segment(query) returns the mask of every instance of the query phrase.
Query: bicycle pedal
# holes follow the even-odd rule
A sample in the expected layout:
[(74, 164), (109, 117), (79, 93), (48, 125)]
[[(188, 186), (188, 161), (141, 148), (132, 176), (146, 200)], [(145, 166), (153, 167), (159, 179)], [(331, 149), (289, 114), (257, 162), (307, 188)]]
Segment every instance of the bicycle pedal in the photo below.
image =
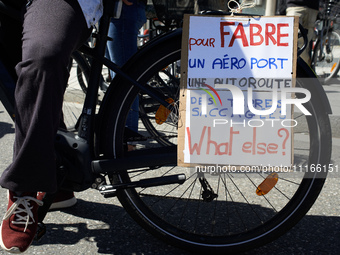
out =
[(39, 241), (40, 241), (40, 240), (46, 233), (46, 227), (44, 223), (40, 222), (39, 224), (38, 222), (38, 226), (36, 234), (34, 240)]

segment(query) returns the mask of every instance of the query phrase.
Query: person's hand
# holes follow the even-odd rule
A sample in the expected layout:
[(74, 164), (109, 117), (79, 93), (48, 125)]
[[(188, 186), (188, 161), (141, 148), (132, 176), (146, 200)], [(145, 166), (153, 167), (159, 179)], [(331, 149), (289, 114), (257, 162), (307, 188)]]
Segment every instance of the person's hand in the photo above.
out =
[(129, 5), (127, 6), (133, 5), (133, 3), (128, 1), (129, 0), (122, 0), (124, 4)]

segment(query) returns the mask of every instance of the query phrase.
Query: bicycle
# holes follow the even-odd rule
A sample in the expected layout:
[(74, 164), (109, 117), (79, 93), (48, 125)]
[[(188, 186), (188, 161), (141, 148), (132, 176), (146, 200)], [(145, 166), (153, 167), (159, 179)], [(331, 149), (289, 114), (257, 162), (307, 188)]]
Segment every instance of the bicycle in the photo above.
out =
[[(177, 167), (177, 127), (180, 123), (180, 118), (174, 106), (166, 101), (171, 96), (177, 104), (180, 74), (178, 67), (180, 63), (182, 30), (178, 29), (152, 40), (139, 51), (121, 68), (104, 58), (109, 20), (114, 7), (113, 1), (104, 0), (104, 14), (100, 24), (97, 44), (93, 49), (83, 46), (78, 50), (92, 57), (91, 71), (83, 108), (78, 127), (75, 132), (59, 130), (56, 137), (56, 148), (60, 188), (79, 192), (91, 188), (96, 189), (107, 198), (117, 196), (122, 205), (135, 221), (148, 231), (165, 242), (193, 251), (204, 253), (238, 252), (258, 247), (275, 239), (290, 229), (306, 214), (317, 198), (323, 186), (327, 173), (318, 171), (296, 172), (293, 177), (287, 176), (281, 177), (273, 190), (265, 196), (256, 195), (256, 188), (268, 176), (263, 173), (227, 173), (212, 179), (192, 172), (191, 168)], [(295, 118), (299, 124), (294, 130), (295, 166), (308, 167), (315, 165), (326, 166), (330, 165), (331, 145), (331, 133), (328, 115), (331, 111), (325, 92), (309, 67), (298, 58), (297, 73), (299, 78), (296, 86), (307, 88), (312, 94), (311, 100), (304, 105), (312, 116), (299, 115)], [(0, 63), (0, 98), (10, 116), (14, 119), (13, 90), (15, 76), (11, 75), (11, 62), (1, 54)], [(97, 110), (97, 96), (102, 68), (103, 64), (117, 73)], [(140, 121), (138, 133), (132, 132), (124, 125), (136, 96), (144, 96), (139, 112)], [(44, 205), (39, 208), (39, 218), (41, 229), (38, 238), (44, 234), (43, 220), (54, 198), (54, 194), (47, 194), (44, 199)], [(161, 125), (155, 123), (155, 114), (161, 104), (169, 109), (172, 116)], [(8, 16), (12, 9), (0, 2), (0, 12)], [(136, 151), (127, 151), (127, 142), (137, 142)], [(143, 124), (143, 117), (151, 124), (147, 130)], [(307, 81), (302, 78), (315, 78)], [(297, 93), (296, 97), (303, 96)]]
[(316, 39), (313, 43), (312, 58), (312, 67), (316, 74), (319, 78), (322, 83), (327, 84), (331, 83), (335, 77), (336, 78), (340, 68), (340, 32), (334, 29), (334, 23), (336, 19), (339, 15), (340, 7), (340, 2), (336, 0), (329, 0), (324, 3), (325, 5), (322, 12), (320, 14), (320, 19), (316, 23)]

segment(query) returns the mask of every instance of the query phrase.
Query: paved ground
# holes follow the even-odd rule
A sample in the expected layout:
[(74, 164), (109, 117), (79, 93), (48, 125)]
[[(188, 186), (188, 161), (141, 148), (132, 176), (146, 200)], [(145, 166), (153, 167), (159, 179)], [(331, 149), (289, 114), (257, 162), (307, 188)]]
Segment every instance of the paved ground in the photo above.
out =
[(332, 133), (333, 137), (335, 137), (340, 138), (340, 83), (339, 79), (335, 80), (334, 79), (334, 83), (330, 85), (325, 85), (323, 86), (327, 94), (329, 101), (330, 101), (333, 113), (330, 117), (331, 124), (332, 128)]
[[(26, 254), (115, 254), (119, 255), (166, 254), (190, 254), (167, 245), (148, 234), (142, 229), (129, 217), (116, 199), (104, 199), (96, 190), (88, 190), (77, 195), (78, 203), (75, 207), (62, 211), (55, 211), (48, 214), (46, 221), (48, 232), (39, 243), (34, 243)], [(298, 225), (282, 237), (267, 245), (245, 254), (335, 254), (339, 254), (340, 246), (340, 183), (339, 178), (328, 178), (318, 199), (309, 212)], [(324, 86), (334, 111), (331, 120), (333, 131), (333, 147), (332, 160), (334, 165), (340, 165), (340, 125), (339, 121), (340, 115), (340, 81), (336, 80), (332, 85)], [(0, 107), (0, 174), (11, 161), (12, 146), (14, 133), (13, 124), (8, 117), (2, 106)], [(0, 215), (4, 215), (7, 204), (6, 193), (5, 189), (0, 189)], [(0, 250), (0, 254), (6, 253)]]

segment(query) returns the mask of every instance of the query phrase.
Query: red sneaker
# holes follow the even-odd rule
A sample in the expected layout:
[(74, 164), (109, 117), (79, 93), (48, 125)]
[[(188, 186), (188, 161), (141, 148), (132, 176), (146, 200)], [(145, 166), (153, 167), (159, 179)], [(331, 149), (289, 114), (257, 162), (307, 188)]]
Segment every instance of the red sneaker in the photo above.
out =
[[(73, 192), (71, 191), (58, 191), (54, 200), (51, 206), (50, 205), (50, 209), (59, 209), (71, 207), (77, 203), (77, 199), (75, 197)], [(45, 194), (45, 192), (38, 192), (37, 199), (42, 200)]]
[(7, 211), (2, 221), (0, 232), (0, 244), (3, 249), (9, 252), (16, 253), (20, 253), (26, 251), (31, 244), (35, 236), (37, 229), (38, 221), (37, 216), (38, 207), (44, 203), (36, 198), (36, 193), (25, 193), (21, 196), (17, 196), (12, 192), (10, 190), (8, 194), (9, 200)]

